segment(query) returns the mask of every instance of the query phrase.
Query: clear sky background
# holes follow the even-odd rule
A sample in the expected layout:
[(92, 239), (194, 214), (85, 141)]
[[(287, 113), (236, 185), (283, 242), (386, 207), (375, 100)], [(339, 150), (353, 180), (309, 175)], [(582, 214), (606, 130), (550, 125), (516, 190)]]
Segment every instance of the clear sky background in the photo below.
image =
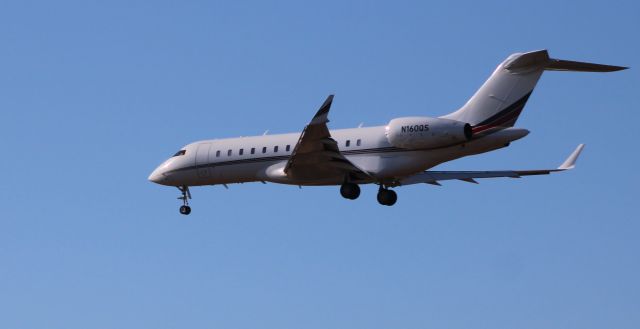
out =
[[(0, 328), (248, 328), (637, 328), (640, 324), (640, 248), (638, 148), (640, 6), (637, 1), (460, 1), (452, 2), (404, 1), (5, 1), (0, 2), (0, 173)], [(178, 213), (178, 190), (147, 182), (148, 173), (183, 145), (201, 139), (300, 131), (329, 93), (337, 94), (330, 115), (332, 128), (386, 124), (391, 118), (408, 115), (442, 115), (459, 108), (510, 53), (546, 48), (557, 58), (629, 66), (633, 69), (610, 74), (545, 72), (516, 126), (532, 130), (530, 136), (500, 151), (449, 163), (439, 168), (457, 170), (546, 168), (557, 166), (580, 142), (587, 145), (575, 171), (551, 176), (487, 180), (478, 185), (447, 181), (443, 187), (423, 185), (400, 188), (398, 205), (384, 208), (375, 201), (376, 186), (365, 186), (358, 201), (342, 200), (336, 187), (303, 188), (256, 184), (194, 188), (193, 213), (186, 218)]]

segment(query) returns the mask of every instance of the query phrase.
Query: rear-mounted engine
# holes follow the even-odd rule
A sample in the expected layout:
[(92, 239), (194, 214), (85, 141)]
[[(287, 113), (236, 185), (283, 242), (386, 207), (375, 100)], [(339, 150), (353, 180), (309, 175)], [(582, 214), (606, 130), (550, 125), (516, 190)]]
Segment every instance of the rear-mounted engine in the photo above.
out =
[(465, 142), (471, 139), (472, 135), (472, 127), (467, 123), (449, 119), (422, 117), (404, 117), (394, 119), (390, 121), (386, 128), (386, 136), (389, 142), (396, 147), (410, 149), (418, 149), (440, 147), (448, 146)]

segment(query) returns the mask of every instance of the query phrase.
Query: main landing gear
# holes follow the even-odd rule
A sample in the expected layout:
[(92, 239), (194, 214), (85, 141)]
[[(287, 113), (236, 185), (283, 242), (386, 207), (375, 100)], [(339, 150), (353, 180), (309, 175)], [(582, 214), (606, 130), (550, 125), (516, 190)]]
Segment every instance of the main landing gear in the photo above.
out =
[(191, 199), (191, 194), (189, 190), (188, 186), (178, 186), (177, 188), (179, 189), (182, 195), (177, 198), (183, 201), (183, 205), (179, 208), (180, 213), (183, 215), (189, 215), (191, 212), (191, 208), (188, 204), (188, 199)]
[(343, 197), (347, 199), (354, 200), (358, 198), (360, 194), (360, 188), (357, 184), (351, 183), (345, 183), (340, 187), (340, 192)]
[[(378, 202), (382, 205), (390, 206), (394, 205), (397, 201), (397, 196), (396, 192), (386, 187), (382, 184), (381, 184), (378, 192), (377, 197)], [(350, 200), (354, 200), (358, 198), (360, 194), (360, 188), (358, 184), (348, 182), (341, 185), (340, 192), (343, 197)]]
[(394, 205), (397, 201), (397, 196), (396, 192), (385, 187), (381, 184), (378, 192), (377, 197), (378, 202), (382, 205), (390, 206)]

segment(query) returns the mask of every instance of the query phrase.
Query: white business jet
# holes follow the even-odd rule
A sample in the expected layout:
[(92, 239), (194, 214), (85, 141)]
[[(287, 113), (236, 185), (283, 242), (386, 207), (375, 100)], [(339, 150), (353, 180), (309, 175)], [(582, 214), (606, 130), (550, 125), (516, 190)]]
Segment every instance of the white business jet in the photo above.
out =
[(181, 192), (180, 213), (186, 215), (192, 211), (187, 201), (192, 197), (188, 187), (195, 186), (253, 182), (268, 182), (304, 186), (339, 185), (341, 196), (354, 201), (360, 194), (360, 184), (378, 184), (377, 201), (389, 207), (397, 202), (397, 194), (391, 188), (420, 183), (440, 185), (439, 181), (458, 180), (474, 183), (480, 178), (512, 177), (547, 174), (572, 169), (584, 145), (580, 144), (559, 167), (553, 169), (492, 171), (433, 171), (427, 170), (444, 162), (505, 147), (528, 134), (529, 130), (513, 127), (542, 73), (547, 70), (560, 71), (609, 72), (627, 69), (625, 67), (552, 59), (546, 50), (513, 54), (500, 64), (489, 78), (463, 107), (452, 113), (437, 118), (420, 116), (396, 118), (383, 126), (329, 130), (327, 124), (333, 95), (329, 96), (301, 133), (295, 133), (198, 141), (185, 146), (154, 170), (148, 179), (154, 183), (177, 187)]

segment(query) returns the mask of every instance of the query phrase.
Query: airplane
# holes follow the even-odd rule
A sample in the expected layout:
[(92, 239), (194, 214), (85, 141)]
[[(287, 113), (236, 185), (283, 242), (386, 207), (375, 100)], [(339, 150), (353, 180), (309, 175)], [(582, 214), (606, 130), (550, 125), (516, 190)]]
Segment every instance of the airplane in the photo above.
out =
[(584, 145), (580, 144), (558, 168), (530, 170), (474, 171), (434, 171), (428, 170), (447, 161), (504, 148), (527, 135), (530, 131), (514, 126), (543, 71), (611, 72), (627, 69), (627, 67), (554, 59), (549, 57), (547, 49), (509, 55), (469, 100), (457, 111), (438, 117), (419, 116), (395, 118), (382, 126), (329, 130), (327, 122), (334, 95), (328, 97), (301, 133), (294, 133), (196, 141), (185, 146), (155, 169), (148, 178), (153, 183), (177, 187), (181, 194), (182, 205), (179, 210), (184, 216), (191, 213), (189, 202), (192, 196), (188, 187), (210, 185), (256, 182), (266, 182), (304, 186), (340, 186), (341, 196), (352, 201), (359, 197), (361, 184), (378, 184), (377, 200), (381, 205), (392, 206), (397, 202), (397, 194), (392, 188), (421, 183), (440, 185), (440, 181), (455, 180), (477, 183), (476, 179), (503, 177), (516, 178), (533, 175), (541, 175), (573, 169)]

